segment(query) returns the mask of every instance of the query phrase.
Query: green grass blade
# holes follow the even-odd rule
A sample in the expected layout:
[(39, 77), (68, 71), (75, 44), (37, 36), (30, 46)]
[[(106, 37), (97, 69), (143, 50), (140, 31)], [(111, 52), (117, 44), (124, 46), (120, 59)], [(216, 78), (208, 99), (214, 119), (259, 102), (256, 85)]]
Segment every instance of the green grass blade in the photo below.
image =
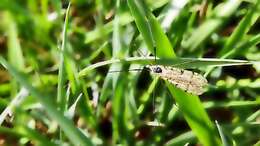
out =
[(125, 85), (125, 81), (123, 75), (120, 75), (118, 81), (114, 90), (114, 92), (112, 102), (113, 106), (112, 110), (113, 116), (113, 139), (116, 144), (117, 139), (118, 140), (122, 142), (120, 143), (125, 143), (126, 137), (126, 133), (127, 131), (124, 118), (125, 111), (125, 107), (124, 90), (126, 83)]
[[(150, 51), (159, 56), (163, 58), (171, 58), (175, 57), (175, 54), (170, 42), (169, 41), (167, 37), (164, 33), (159, 23), (143, 2), (134, 0), (128, 0), (128, 5), (135, 20), (135, 22), (147, 46)], [(156, 48), (156, 52), (154, 52), (155, 50)]]
[[(84, 119), (90, 126), (91, 127), (97, 128), (97, 123), (98, 119), (96, 117), (96, 115), (95, 115), (93, 110), (92, 110), (90, 98), (87, 91), (86, 90), (86, 85), (82, 85), (83, 87), (82, 86), (83, 90), (82, 88), (84, 95), (84, 98), (81, 98), (79, 102), (77, 107), (79, 108), (77, 110)], [(82, 82), (81, 84), (83, 84)]]
[(164, 58), (174, 58), (176, 56), (173, 48), (172, 47), (170, 42), (168, 38), (161, 27), (159, 23), (151, 12), (147, 14), (150, 22), (152, 32), (154, 40), (155, 40), (156, 48), (155, 56), (156, 55), (157, 57), (157, 55)]
[(248, 11), (247, 13), (242, 20), (241, 20), (236, 28), (227, 41), (224, 46), (219, 53), (219, 55), (220, 57), (224, 55), (226, 53), (232, 48), (236, 48), (234, 47), (243, 39), (245, 35), (249, 30), (252, 26), (253, 25), (254, 25), (257, 20), (259, 16), (258, 12), (257, 11), (258, 8), (260, 3), (259, 3), (260, 1), (259, 0), (256, 4), (252, 4), (252, 6)]
[[(112, 80), (112, 86), (113, 90), (112, 97), (112, 106), (113, 104), (112, 111), (113, 117), (112, 121), (113, 133), (113, 140), (114, 144), (118, 141), (122, 141), (120, 142), (124, 143), (125, 137), (125, 127), (123, 118), (124, 114), (124, 109), (125, 105), (124, 103), (123, 92), (124, 94), (122, 87), (124, 87), (124, 84), (122, 80), (122, 75), (120, 74), (108, 74), (106, 78)], [(117, 57), (121, 58), (125, 54), (125, 50), (123, 48), (122, 37), (122, 33), (121, 29), (122, 29), (119, 24), (120, 19), (118, 15), (116, 15), (114, 20), (112, 45), (113, 49), (112, 52), (113, 58), (117, 58)], [(121, 64), (112, 64), (112, 65), (109, 70), (121, 70), (122, 66)], [(117, 11), (119, 11), (120, 5), (120, 1), (117, 1), (116, 8)], [(106, 89), (110, 90), (111, 86), (110, 87), (106, 87)]]
[(0, 125), (2, 125), (2, 124), (8, 115), (12, 112), (13, 108), (18, 107), (16, 106), (20, 106), (21, 102), (25, 100), (25, 99), (28, 95), (29, 94), (27, 90), (24, 88), (22, 88), (18, 93), (12, 100), (9, 104), (2, 112), (0, 116)]
[[(208, 66), (225, 66), (244, 65), (256, 64), (260, 62), (254, 61), (241, 60), (227, 59), (207, 58), (183, 58), (163, 59), (157, 59), (155, 63), (154, 57), (145, 57), (147, 58), (141, 57), (127, 57), (129, 58), (119, 59), (113, 59), (101, 62), (96, 63), (86, 67), (79, 72), (79, 77), (82, 77), (88, 74), (90, 71), (100, 67), (112, 64), (123, 63), (141, 64), (144, 65), (152, 64), (156, 63), (157, 64), (166, 65), (174, 67), (187, 69), (203, 67)], [(122, 70), (109, 70), (112, 71), (117, 71), (117, 72)]]
[[(179, 21), (175, 19), (177, 19), (177, 17), (179, 17), (181, 12), (183, 11), (185, 6), (187, 5), (189, 1), (188, 0), (184, 0), (180, 2), (179, 2), (176, 0), (172, 0), (172, 1), (168, 3), (168, 4), (165, 9), (164, 7), (162, 14), (163, 13), (165, 16), (163, 18), (161, 26), (167, 30), (169, 30), (169, 29), (171, 26), (174, 20), (175, 21)], [(171, 32), (170, 30), (169, 32)]]
[(30, 138), (31, 139), (36, 142), (37, 145), (45, 145), (52, 146), (56, 146), (58, 145), (50, 141), (47, 137), (42, 135), (37, 131), (28, 127), (24, 126), (25, 125), (21, 125), (14, 128), (19, 132), (17, 133), (19, 133), (26, 137)]
[(221, 107), (230, 108), (235, 107), (233, 108), (242, 107), (257, 106), (259, 106), (260, 105), (260, 101), (238, 101), (222, 102), (214, 102), (210, 101), (208, 102), (204, 102), (203, 104), (205, 108), (216, 108)]
[[(122, 35), (121, 31), (120, 20), (121, 20), (119, 16), (120, 14), (119, 12), (118, 15), (115, 16), (115, 20), (113, 22), (113, 30), (112, 47), (112, 54), (113, 58), (121, 58), (126, 55), (126, 51), (123, 47), (121, 35)], [(113, 88), (114, 89), (116, 85), (118, 80), (119, 74), (107, 74), (107, 75), (104, 82), (101, 93), (100, 100), (102, 104), (106, 101), (108, 96), (114, 94), (112, 93), (111, 92), (111, 85)], [(109, 71), (112, 70), (121, 70), (122, 66), (123, 65), (116, 64), (112, 64), (110, 67)], [(117, 2), (117, 10), (119, 10), (119, 2)], [(79, 76), (81, 76), (80, 74), (79, 72)]]
[(251, 38), (244, 42), (240, 45), (234, 49), (233, 49), (228, 52), (223, 56), (220, 58), (231, 58), (235, 55), (241, 52), (242, 51), (250, 49), (250, 48), (255, 46), (260, 43), (260, 34), (256, 35), (251, 37)]
[(41, 104), (42, 104), (45, 109), (47, 113), (53, 120), (57, 121), (57, 122), (68, 138), (74, 145), (93, 145), (90, 139), (87, 137), (75, 127), (71, 121), (64, 117), (62, 113), (56, 109), (56, 107), (51, 100), (51, 98), (40, 92), (29, 83), (26, 78), (13, 67), (8, 63), (6, 61), (4, 58), (0, 57), (0, 62), (13, 76), (19, 83), (29, 91), (32, 96), (36, 97)]
[(148, 48), (149, 49), (153, 52), (154, 47), (155, 47), (153, 35), (151, 30), (152, 28), (149, 22), (147, 14), (146, 14), (148, 10), (146, 9), (148, 8), (143, 6), (145, 5), (141, 3), (141, 2), (133, 0), (128, 0), (128, 5), (130, 9), (131, 13), (133, 16), (138, 29), (142, 35), (145, 42)]
[[(80, 84), (79, 86), (79, 81), (77, 77), (77, 73), (78, 75), (76, 64), (74, 60), (68, 57), (63, 58), (66, 60), (64, 60), (65, 66), (65, 70), (67, 77), (69, 81), (70, 87), (71, 85), (71, 90), (73, 94), (76, 94), (76, 91), (78, 91)], [(64, 85), (63, 88), (65, 88)]]
[(186, 42), (184, 46), (185, 48), (189, 48), (190, 51), (194, 51), (195, 49), (199, 47), (199, 45), (203, 42), (214, 32), (221, 27), (224, 22), (236, 11), (241, 2), (241, 0), (231, 0), (227, 1), (218, 7), (214, 10), (214, 14), (194, 31), (192, 33), (188, 40)]
[(168, 33), (168, 36), (173, 47), (174, 48), (178, 47), (178, 46), (181, 42), (183, 38), (183, 36), (188, 29), (186, 28), (191, 28), (191, 27), (187, 25), (190, 23), (187, 23), (190, 17), (188, 17), (190, 13), (189, 11), (188, 0), (184, 0), (180, 2), (181, 1), (176, 0), (172, 0), (170, 5), (168, 9), (166, 9), (167, 11), (166, 15), (163, 20), (162, 23), (162, 25), (164, 28), (165, 26)]
[(171, 94), (175, 99), (178, 104), (180, 109), (184, 116), (184, 117), (194, 133), (198, 138), (201, 143), (206, 146), (215, 146), (220, 145), (220, 142), (215, 130), (214, 126), (210, 120), (200, 101), (198, 97), (187, 93), (179, 89), (173, 87), (171, 84), (167, 83), (168, 89), (169, 89)]
[[(25, 70), (25, 64), (24, 57), (22, 51), (22, 49), (20, 45), (17, 26), (16, 22), (14, 20), (14, 16), (11, 14), (13, 13), (5, 12), (3, 16), (4, 16), (3, 20), (5, 28), (7, 31), (7, 37), (8, 55), (8, 59), (10, 63), (16, 67), (19, 71)], [(11, 91), (12, 96), (15, 96), (18, 90), (18, 88), (17, 83), (13, 80), (11, 83), (12, 86)]]
[(66, 12), (65, 21), (63, 27), (62, 39), (62, 43), (60, 51), (60, 60), (59, 67), (58, 80), (57, 97), (57, 101), (58, 105), (60, 108), (60, 110), (64, 112), (65, 110), (66, 100), (65, 96), (65, 92), (66, 92), (64, 88), (66, 80), (65, 65), (64, 61), (65, 59), (66, 48), (67, 38), (67, 32), (68, 22), (70, 7), (70, 3), (69, 5)]
[[(126, 88), (127, 84), (126, 80), (125, 79), (127, 78), (127, 74), (121, 73), (123, 74), (114, 74), (113, 77), (113, 85), (114, 89), (112, 102), (113, 108), (112, 106), (113, 118), (113, 136), (115, 135), (114, 140), (118, 140), (122, 142), (124, 144), (130, 145), (133, 143), (132, 138), (129, 133), (129, 128), (128, 130), (127, 124), (131, 124), (126, 121), (127, 115), (127, 109), (129, 109), (129, 103), (128, 105), (125, 98), (127, 95), (127, 91), (126, 93), (124, 89)], [(126, 35), (131, 37), (133, 35), (129, 34), (123, 34), (122, 32), (123, 28), (120, 25), (120, 17), (118, 16), (117, 15), (114, 21), (113, 42), (113, 57), (116, 58), (121, 58), (126, 56), (128, 52), (126, 44), (131, 43), (126, 41), (124, 42), (122, 38)], [(123, 65), (113, 64), (112, 67), (115, 67), (112, 69), (125, 69)], [(117, 1), (117, 11), (121, 10), (119, 9), (124, 5), (119, 1)]]
[[(257, 41), (255, 41), (255, 37), (257, 40), (257, 36), (256, 35), (253, 39), (253, 41), (248, 41), (239, 46), (237, 46), (249, 30), (252, 26), (257, 20), (259, 16), (259, 15), (257, 12), (257, 10), (259, 6), (259, 0), (257, 3), (252, 5), (252, 8), (251, 8), (240, 22), (234, 31), (224, 45), (224, 47), (218, 52), (218, 56), (222, 58), (232, 57), (231, 56), (232, 53), (234, 56), (234, 53), (238, 52), (243, 49), (243, 50), (248, 49), (254, 45), (256, 45)], [(211, 67), (207, 69), (206, 76), (215, 68), (213, 67)]]
[(224, 134), (224, 132), (222, 128), (219, 124), (218, 121), (215, 121), (219, 134), (220, 135), (223, 146), (229, 146), (229, 145), (226, 138)]
[(15, 21), (13, 21), (13, 17), (10, 13), (6, 12), (4, 21), (7, 28), (8, 42), (8, 59), (12, 65), (14, 65), (17, 69), (22, 70), (24, 70), (25, 65), (24, 61), (24, 57), (23, 56), (22, 51), (19, 40), (18, 39), (18, 32)]
[[(221, 58), (233, 57), (234, 56), (242, 51), (244, 51), (250, 49), (250, 48), (255, 46), (260, 43), (260, 35), (255, 35), (257, 36), (254, 36), (250, 39), (245, 42), (244, 42), (240, 45), (239, 45), (235, 48), (229, 51), (223, 56)], [(214, 69), (214, 65), (213, 67), (209, 67), (206, 71), (205, 76), (209, 75), (209, 73)], [(253, 64), (257, 64), (259, 62), (252, 62)]]
[[(85, 36), (85, 43), (90, 43), (96, 40), (101, 38), (105, 35), (107, 35), (113, 31), (113, 21), (109, 22), (102, 27), (102, 34), (101, 32), (98, 28), (86, 33)], [(128, 12), (124, 12), (126, 13), (121, 13), (119, 16), (120, 21), (119, 22), (121, 26), (122, 26), (126, 25), (130, 23), (134, 20)], [(152, 9), (156, 9), (166, 4), (169, 0), (161, 0), (159, 1), (150, 1), (151, 7)]]
[(142, 95), (140, 99), (142, 102), (140, 106), (138, 108), (137, 113), (140, 114), (143, 112), (147, 105), (150, 97), (151, 97), (150, 95), (152, 94), (155, 88), (157, 83), (158, 83), (159, 79), (160, 78), (157, 78), (153, 80), (153, 81), (150, 85), (147, 91), (148, 92), (146, 92)]
[(170, 140), (164, 145), (166, 146), (170, 146), (185, 145), (187, 143), (195, 141), (195, 137), (196, 138), (193, 132), (192, 131), (188, 131), (190, 132), (187, 132), (181, 135), (177, 136), (177, 137)]

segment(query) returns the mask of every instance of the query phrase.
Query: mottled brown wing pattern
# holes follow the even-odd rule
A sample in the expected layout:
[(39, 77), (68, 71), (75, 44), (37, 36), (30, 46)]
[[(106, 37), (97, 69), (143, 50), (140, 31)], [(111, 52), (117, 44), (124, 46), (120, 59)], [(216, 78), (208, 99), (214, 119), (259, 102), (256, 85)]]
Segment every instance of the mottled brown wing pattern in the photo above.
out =
[(157, 75), (162, 78), (162, 79), (167, 80), (178, 88), (179, 88), (189, 93), (197, 95), (201, 95), (204, 91), (204, 88), (207, 84), (207, 80), (201, 75), (195, 72), (190, 71), (172, 67), (157, 65), (153, 65), (148, 67), (151, 71), (151, 73)]

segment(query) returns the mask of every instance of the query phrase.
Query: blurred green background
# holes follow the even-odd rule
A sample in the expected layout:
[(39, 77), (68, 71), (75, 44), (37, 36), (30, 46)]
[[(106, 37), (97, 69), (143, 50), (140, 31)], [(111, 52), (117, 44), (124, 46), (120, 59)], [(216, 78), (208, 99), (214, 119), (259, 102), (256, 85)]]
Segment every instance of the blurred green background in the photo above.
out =
[[(224, 1), (196, 0), (78, 0), (65, 1), (50, 0), (1, 0), (0, 5), (0, 106), (1, 113), (0, 120), (0, 145), (157, 145), (201, 145), (210, 146), (221, 145), (228, 146), (232, 145), (239, 146), (260, 145), (260, 63), (260, 52), (259, 48), (260, 40), (260, 0), (228, 0)], [(204, 75), (209, 83), (205, 93), (200, 96), (191, 95), (154, 76), (144, 69), (144, 65), (163, 64), (192, 70)], [(185, 62), (185, 58), (192, 58), (194, 62)], [(199, 58), (215, 58), (215, 60), (206, 59), (203, 61)], [(220, 67), (212, 67), (213, 63)]]

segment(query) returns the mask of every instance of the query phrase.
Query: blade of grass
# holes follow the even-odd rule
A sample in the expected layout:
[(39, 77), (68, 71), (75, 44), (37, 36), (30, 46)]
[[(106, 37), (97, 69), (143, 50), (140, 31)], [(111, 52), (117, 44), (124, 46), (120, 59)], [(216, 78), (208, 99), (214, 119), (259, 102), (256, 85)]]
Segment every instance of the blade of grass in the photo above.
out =
[(25, 65), (21, 47), (18, 38), (18, 33), (15, 21), (13, 19), (11, 14), (7, 12), (6, 11), (4, 21), (6, 25), (7, 29), (6, 27), (8, 38), (8, 58), (9, 62), (13, 65), (19, 70), (24, 70)]
[[(101, 28), (102, 29), (102, 33), (100, 33), (100, 30), (98, 28), (93, 30), (94, 31), (87, 32), (85, 35), (85, 43), (90, 43), (100, 38), (101, 38), (105, 35), (107, 35), (113, 31), (113, 21), (110, 21)], [(123, 26), (130, 23), (134, 20), (128, 12), (124, 12), (126, 13), (121, 13), (119, 16), (120, 21), (119, 22), (120, 26)], [(153, 10), (158, 8), (166, 4), (169, 0), (161, 0), (159, 1), (151, 1), (151, 7)]]
[[(7, 11), (4, 14), (4, 22), (7, 32), (8, 41), (7, 39), (8, 51), (8, 59), (12, 65), (14, 65), (20, 71), (25, 69), (25, 65), (24, 58), (22, 52), (22, 51), (18, 37), (18, 32), (17, 28), (16, 23), (12, 14)], [(17, 88), (17, 84), (13, 79), (11, 82), (12, 89), (11, 87), (11, 96), (15, 96), (16, 95), (19, 88), (18, 86)]]
[(229, 146), (229, 145), (223, 131), (222, 127), (219, 125), (217, 120), (215, 121), (219, 134), (220, 135), (223, 146)]
[(80, 94), (79, 95), (73, 104), (66, 110), (65, 115), (67, 118), (72, 119), (73, 119), (73, 118), (75, 115), (76, 107), (78, 103), (78, 102), (82, 96), (82, 93)]
[(153, 80), (148, 89), (147, 92), (146, 92), (142, 95), (140, 99), (142, 103), (140, 105), (138, 108), (137, 113), (139, 114), (143, 113), (143, 112), (145, 109), (148, 103), (148, 101), (151, 96), (150, 96), (153, 92), (155, 88), (157, 83), (159, 80), (159, 78), (157, 78)]
[(104, 43), (92, 54), (91, 55), (88, 59), (88, 63), (89, 62), (96, 58), (103, 50), (104, 49), (105, 49), (108, 44), (107, 40), (105, 43)]
[[(177, 45), (180, 45), (183, 38), (184, 33), (189, 29), (186, 28), (192, 28), (188, 25), (187, 21), (193, 17), (188, 15), (190, 15), (188, 3), (190, 1), (183, 0), (185, 1), (180, 1), (176, 0), (171, 2), (171, 8), (167, 11), (169, 11), (164, 19), (164, 20), (162, 23), (162, 27), (164, 23), (163, 22), (165, 22), (169, 23), (166, 28), (168, 28), (168, 36), (170, 40), (173, 47), (174, 48), (176, 48)], [(172, 22), (168, 20), (167, 17), (172, 17)], [(174, 14), (175, 13), (177, 14)]]
[(225, 102), (221, 102), (207, 101), (209, 102), (205, 102), (204, 101), (203, 106), (208, 109), (213, 108), (218, 108), (222, 107), (229, 108), (245, 107), (254, 106), (258, 106), (260, 105), (260, 101), (235, 101)]
[[(65, 68), (66, 70), (65, 71), (71, 87), (72, 94), (78, 94), (76, 93), (79, 89), (79, 81), (77, 77), (78, 71), (77, 73), (77, 69), (76, 65), (77, 66), (75, 62), (72, 58), (66, 57), (64, 58)], [(64, 89), (64, 86), (63, 87)]]
[(96, 130), (97, 126), (97, 120), (99, 119), (97, 119), (95, 114), (91, 106), (91, 103), (90, 98), (87, 91), (87, 85), (83, 85), (85, 84), (82, 82), (81, 82), (83, 94), (84, 96), (84, 98), (80, 98), (79, 103), (78, 101), (78, 106), (76, 107), (78, 107), (77, 111), (80, 113), (81, 117), (83, 117), (88, 125), (90, 125), (90, 127), (94, 127)]
[[(121, 58), (126, 55), (126, 50), (123, 48), (122, 39), (121, 37), (122, 33), (120, 25), (120, 10), (119, 12), (120, 3), (118, 0), (116, 6), (116, 11), (118, 12), (113, 22), (113, 30), (112, 47), (112, 54), (113, 58)], [(102, 89), (100, 99), (102, 105), (107, 99), (109, 95), (114, 94), (112, 93), (111, 92), (111, 86), (112, 86), (114, 90), (117, 83), (119, 75), (120, 74), (107, 74)], [(122, 66), (123, 65), (116, 64), (112, 64), (109, 69), (109, 71), (112, 70), (121, 70)], [(80, 72), (79, 75), (80, 77)], [(100, 108), (99, 106), (98, 108)]]
[[(230, 57), (230, 55), (235, 53), (242, 49), (248, 49), (250, 48), (257, 43), (258, 43), (257, 38), (259, 38), (259, 35), (249, 40), (253, 40), (251, 41), (247, 41), (238, 47), (237, 45), (243, 38), (252, 26), (257, 20), (259, 16), (259, 15), (257, 12), (257, 11), (259, 4), (259, 0), (257, 3), (252, 5), (251, 8), (240, 22), (226, 42), (223, 48), (218, 52), (218, 56), (223, 59), (229, 57)], [(211, 67), (209, 68), (208, 68), (205, 74), (206, 77), (214, 68), (215, 67)], [(233, 48), (235, 49), (230, 49)]]
[(187, 132), (176, 137), (168, 141), (165, 145), (166, 146), (172, 146), (183, 145), (188, 142), (192, 142), (195, 141), (195, 137), (196, 138), (193, 132), (192, 131), (188, 131), (190, 132)]
[[(145, 4), (140, 1), (132, 0), (128, 0), (128, 5), (135, 20), (135, 22), (139, 30), (142, 35), (145, 42), (149, 50), (155, 54), (156, 55), (166, 58), (171, 58), (175, 57), (175, 54), (170, 42), (169, 41), (167, 37), (164, 33), (159, 23), (153, 15), (149, 10)], [(153, 52), (155, 51), (155, 48), (157, 52)]]
[(65, 65), (64, 61), (66, 50), (67, 36), (68, 22), (70, 7), (70, 3), (66, 11), (65, 20), (63, 27), (62, 38), (62, 44), (60, 50), (60, 57), (59, 68), (58, 79), (57, 96), (57, 100), (58, 106), (63, 113), (65, 110), (66, 103), (65, 92), (66, 92), (64, 88), (66, 80)]
[[(223, 107), (228, 108), (234, 108), (241, 107), (246, 106), (244, 107), (253, 106), (258, 106), (260, 105), (260, 101), (238, 101), (224, 102), (220, 102), (210, 101), (208, 102), (204, 102), (203, 104), (204, 108), (210, 109), (213, 108)], [(190, 131), (191, 132), (187, 132), (172, 139), (167, 142), (166, 145), (169, 146), (182, 145), (188, 142), (196, 141), (195, 140), (195, 135)], [(255, 115), (259, 115), (260, 111), (257, 111)], [(254, 118), (252, 119), (254, 119), (258, 116), (254, 116)], [(248, 122), (254, 120), (247, 120)]]
[(116, 144), (117, 139), (118, 140), (122, 142), (120, 143), (126, 143), (128, 139), (127, 138), (127, 131), (124, 118), (125, 111), (125, 107), (124, 90), (126, 83), (125, 85), (124, 75), (120, 74), (118, 81), (114, 90), (114, 92), (112, 100), (113, 108), (112, 107), (113, 119), (113, 139)]
[(199, 47), (199, 45), (205, 41), (209, 36), (223, 25), (226, 21), (237, 9), (242, 1), (240, 0), (229, 0), (220, 5), (216, 7), (212, 16), (201, 25), (194, 31), (192, 33), (188, 40), (183, 44), (186, 44), (182, 47), (189, 48), (190, 51), (194, 51), (195, 49)]
[[(257, 120), (257, 119), (260, 115), (260, 110), (258, 110), (252, 114), (248, 117), (247, 117), (246, 121), (249, 122), (251, 122)], [(260, 103), (259, 102), (259, 104), (260, 104)]]
[(163, 13), (166, 13), (163, 19), (161, 24), (163, 28), (166, 28), (164, 29), (169, 30), (170, 27), (172, 23), (178, 16), (185, 6), (187, 5), (188, 1), (189, 0), (184, 0), (180, 1), (176, 0), (172, 0), (166, 7), (168, 8), (164, 9), (165, 12)]
[[(62, 43), (60, 51), (60, 62), (58, 80), (58, 90), (57, 101), (61, 111), (65, 114), (63, 115), (67, 114), (66, 111), (66, 107), (68, 103), (66, 102), (70, 101), (66, 99), (65, 90), (65, 86), (66, 78), (67, 76), (70, 82), (71, 88), (73, 94), (76, 94), (76, 90), (79, 89), (80, 83), (79, 85), (79, 81), (77, 77), (77, 72), (75, 63), (72, 59), (67, 56), (68, 51), (66, 50), (68, 49), (67, 44), (68, 44), (67, 39), (67, 33), (69, 20), (70, 6), (70, 2), (66, 11), (65, 20), (63, 27), (62, 39)], [(84, 106), (84, 107), (87, 112), (84, 112), (84, 114), (88, 115), (87, 120), (91, 126), (95, 127), (96, 126), (93, 113), (91, 112), (89, 104), (88, 103), (86, 104), (82, 104), (78, 106), (81, 108)], [(61, 138), (63, 137), (62, 133), (60, 133)], [(85, 102), (88, 102), (88, 98), (87, 101)]]
[[(129, 105), (126, 104), (125, 99), (125, 91), (124, 93), (127, 84), (126, 79), (127, 78), (126, 74), (121, 73), (117, 74), (108, 74), (107, 77), (110, 77), (112, 80), (113, 93), (112, 94), (112, 112), (113, 120), (112, 118), (113, 136), (113, 141), (115, 145), (119, 140), (122, 144), (130, 145), (130, 141), (131, 139), (128, 135), (128, 131), (127, 124), (125, 119), (126, 109)], [(112, 39), (113, 53), (112, 51), (113, 58), (122, 58), (126, 56), (128, 52), (127, 51), (128, 48), (124, 42), (122, 38), (124, 37), (122, 31), (123, 28), (120, 25), (120, 16), (119, 18), (120, 11), (119, 11), (122, 5), (121, 1), (117, 1), (116, 6), (116, 11), (118, 15), (116, 15), (114, 20), (113, 41)], [(119, 70), (123, 68), (123, 64), (112, 64), (111, 68), (109, 69), (113, 70), (114, 69)], [(108, 87), (109, 90), (111, 90), (111, 87)]]
[(226, 42), (224, 46), (220, 51), (218, 54), (218, 56), (222, 56), (228, 52), (231, 48), (236, 48), (235, 46), (243, 39), (246, 34), (250, 29), (256, 22), (259, 16), (257, 10), (259, 6), (260, 2), (259, 0), (256, 4), (252, 4), (252, 5), (245, 16), (244, 17), (239, 23), (238, 25), (233, 32)]
[(189, 125), (196, 136), (197, 136), (201, 143), (207, 146), (214, 146), (221, 145), (218, 137), (216, 133), (216, 130), (212, 122), (211, 122), (198, 97), (187, 93), (179, 89), (175, 88), (173, 88), (173, 86), (168, 83), (167, 84), (168, 88), (170, 92), (175, 98), (175, 99), (178, 104), (180, 109)]
[(26, 78), (13, 67), (8, 63), (7, 63), (5, 59), (0, 56), (0, 62), (12, 75), (17, 81), (29, 91), (32, 96), (36, 97), (43, 106), (47, 113), (53, 120), (57, 121), (57, 122), (68, 138), (74, 145), (93, 145), (90, 139), (87, 137), (75, 127), (71, 121), (64, 117), (62, 113), (56, 109), (56, 107), (53, 103), (51, 99), (46, 95), (44, 93), (40, 92), (28, 82)]
[(252, 36), (252, 37), (244, 42), (240, 45), (234, 49), (233, 49), (228, 52), (223, 56), (220, 58), (231, 58), (235, 55), (241, 51), (250, 49), (251, 47), (255, 46), (260, 43), (260, 34), (258, 35)]
[[(259, 63), (260, 62), (254, 61), (241, 60), (227, 59), (207, 58), (175, 58), (171, 59), (158, 59), (156, 60), (156, 64), (167, 65), (180, 68), (187, 68), (187, 69), (209, 66), (226, 66), (243, 65), (247, 65)], [(96, 63), (86, 67), (79, 72), (79, 77), (82, 77), (87, 75), (89, 71), (93, 70), (100, 67), (112, 64), (122, 63), (135, 64), (140, 64), (144, 65), (153, 64), (155, 63), (154, 57), (145, 57), (147, 58), (141, 57), (127, 57), (129, 58), (119, 59), (113, 59), (101, 62)], [(114, 71), (121, 71), (119, 70), (111, 70)]]
[(52, 146), (56, 146), (58, 145), (50, 141), (47, 137), (40, 134), (39, 132), (24, 125), (20, 125), (16, 127), (15, 126), (16, 131), (19, 131), (17, 132), (21, 134), (25, 137), (27, 137), (36, 142), (36, 145), (45, 145)]
[(12, 111), (14, 107), (19, 105), (28, 95), (29, 94), (27, 90), (24, 88), (23, 87), (20, 91), (9, 104), (4, 110), (1, 114), (0, 117), (0, 124), (1, 126), (7, 115), (8, 116), (11, 112), (12, 114)]

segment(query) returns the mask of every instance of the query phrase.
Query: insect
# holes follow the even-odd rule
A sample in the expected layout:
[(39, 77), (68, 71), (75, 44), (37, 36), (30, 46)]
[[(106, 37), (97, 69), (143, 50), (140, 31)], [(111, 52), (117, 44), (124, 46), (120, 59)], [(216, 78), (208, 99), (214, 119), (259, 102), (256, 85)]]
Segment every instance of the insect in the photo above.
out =
[(207, 86), (208, 83), (206, 79), (201, 75), (195, 72), (190, 71), (182, 69), (167, 66), (157, 65), (150, 65), (146, 67), (151, 73), (158, 76), (163, 79), (168, 81), (177, 87), (189, 93), (196, 95), (201, 95), (203, 92), (204, 94), (204, 87)]

